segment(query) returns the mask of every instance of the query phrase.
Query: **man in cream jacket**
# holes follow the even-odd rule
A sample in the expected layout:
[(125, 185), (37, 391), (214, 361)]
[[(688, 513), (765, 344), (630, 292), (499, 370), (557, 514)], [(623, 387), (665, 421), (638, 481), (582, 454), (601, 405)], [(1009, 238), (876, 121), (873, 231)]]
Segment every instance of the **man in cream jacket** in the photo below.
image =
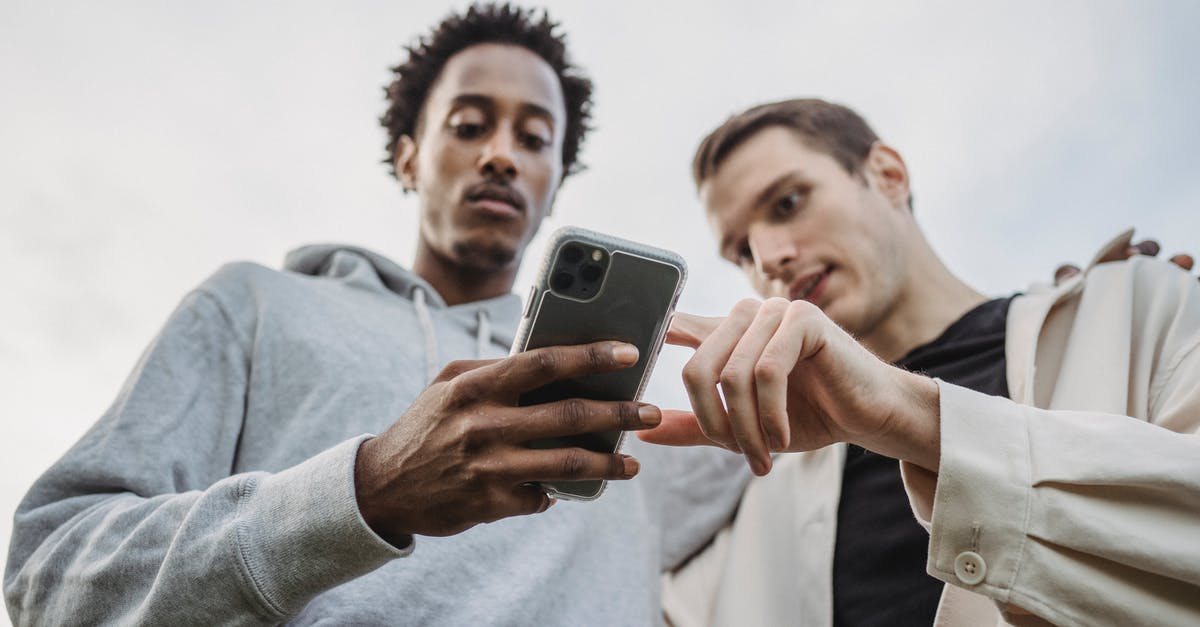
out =
[(1144, 257), (1095, 266), (1055, 287), (1037, 286), (1016, 297), (988, 300), (951, 274), (933, 252), (913, 218), (907, 170), (898, 153), (880, 141), (857, 113), (819, 100), (794, 100), (755, 107), (727, 121), (702, 142), (693, 165), (699, 192), (725, 257), (742, 267), (766, 302), (740, 302), (725, 319), (677, 316), (669, 341), (697, 349), (683, 373), (694, 411), (670, 413), (642, 439), (665, 444), (718, 444), (743, 453), (758, 477), (747, 489), (735, 520), (703, 551), (665, 580), (664, 609), (674, 625), (1033, 624), (1194, 624), (1200, 621), (1200, 322), (1200, 286), (1187, 271)]

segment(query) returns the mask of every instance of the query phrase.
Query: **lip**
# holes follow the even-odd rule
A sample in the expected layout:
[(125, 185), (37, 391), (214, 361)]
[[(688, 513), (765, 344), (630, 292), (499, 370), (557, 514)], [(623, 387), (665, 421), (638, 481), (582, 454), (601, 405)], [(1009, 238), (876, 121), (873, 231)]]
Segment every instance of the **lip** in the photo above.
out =
[(505, 220), (513, 220), (523, 216), (525, 212), (525, 201), (521, 194), (508, 185), (491, 181), (485, 181), (471, 186), (466, 191), (464, 197), (468, 206), (490, 217)]
[(507, 220), (517, 219), (523, 216), (523, 212), (519, 210), (511, 204), (501, 200), (486, 198), (481, 198), (469, 201), (469, 206), (478, 211), (486, 215), (496, 218)]
[[(803, 294), (803, 300), (816, 304), (825, 291), (833, 271), (832, 267), (827, 266), (819, 271), (810, 273), (800, 277), (789, 285), (789, 300), (800, 300)], [(818, 282), (805, 292), (814, 279)]]

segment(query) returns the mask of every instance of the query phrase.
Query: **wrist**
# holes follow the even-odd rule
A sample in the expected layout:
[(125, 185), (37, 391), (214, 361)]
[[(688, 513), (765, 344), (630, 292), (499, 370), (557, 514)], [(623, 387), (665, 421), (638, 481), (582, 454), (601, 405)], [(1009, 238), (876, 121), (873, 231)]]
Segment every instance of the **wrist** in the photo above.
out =
[(891, 390), (887, 397), (885, 428), (870, 438), (854, 443), (886, 456), (906, 461), (936, 473), (940, 464), (940, 392), (936, 382), (930, 378), (894, 367), (893, 385), (886, 388)]
[(382, 537), (387, 537), (381, 525), (382, 521), (373, 495), (376, 494), (374, 477), (371, 451), (378, 438), (371, 438), (363, 442), (360, 446), (356, 456), (354, 468), (354, 482), (355, 498), (360, 514), (365, 522), (374, 532)]

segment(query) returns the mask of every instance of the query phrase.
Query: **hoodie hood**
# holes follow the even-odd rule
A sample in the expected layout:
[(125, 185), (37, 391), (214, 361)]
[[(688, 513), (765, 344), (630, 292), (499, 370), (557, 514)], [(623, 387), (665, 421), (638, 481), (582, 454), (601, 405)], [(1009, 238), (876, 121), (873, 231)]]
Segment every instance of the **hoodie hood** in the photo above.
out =
[(406, 268), (382, 255), (360, 247), (334, 244), (316, 244), (301, 247), (289, 252), (283, 265), (286, 270), (311, 276), (336, 279), (350, 286), (378, 293), (389, 293), (411, 302), (417, 311), (430, 353), (436, 353), (436, 335), (434, 319), (445, 319), (452, 324), (476, 329), (481, 343), (490, 341), (511, 347), (522, 311), (520, 298), (512, 293), (489, 299), (449, 306), (430, 284)]
[(315, 244), (300, 247), (289, 252), (284, 259), (284, 269), (307, 275), (342, 279), (351, 284), (368, 289), (384, 289), (411, 300), (412, 288), (419, 287), (430, 293), (430, 300), (444, 306), (444, 302), (428, 283), (402, 266), (382, 255), (361, 247), (335, 244)]

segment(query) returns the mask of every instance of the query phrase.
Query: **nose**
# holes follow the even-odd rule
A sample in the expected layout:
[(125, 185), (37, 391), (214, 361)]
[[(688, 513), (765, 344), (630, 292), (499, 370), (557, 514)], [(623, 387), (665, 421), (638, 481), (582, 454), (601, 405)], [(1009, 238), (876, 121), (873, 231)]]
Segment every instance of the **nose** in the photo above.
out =
[(751, 226), (748, 239), (757, 270), (760, 274), (771, 280), (782, 278), (785, 271), (795, 260), (797, 256), (797, 248), (785, 229), (778, 225), (755, 224)]
[(492, 135), (484, 145), (480, 157), (480, 167), (481, 173), (490, 178), (495, 178), (511, 180), (517, 176), (517, 171), (515, 157), (515, 139), (511, 129), (501, 126)]

